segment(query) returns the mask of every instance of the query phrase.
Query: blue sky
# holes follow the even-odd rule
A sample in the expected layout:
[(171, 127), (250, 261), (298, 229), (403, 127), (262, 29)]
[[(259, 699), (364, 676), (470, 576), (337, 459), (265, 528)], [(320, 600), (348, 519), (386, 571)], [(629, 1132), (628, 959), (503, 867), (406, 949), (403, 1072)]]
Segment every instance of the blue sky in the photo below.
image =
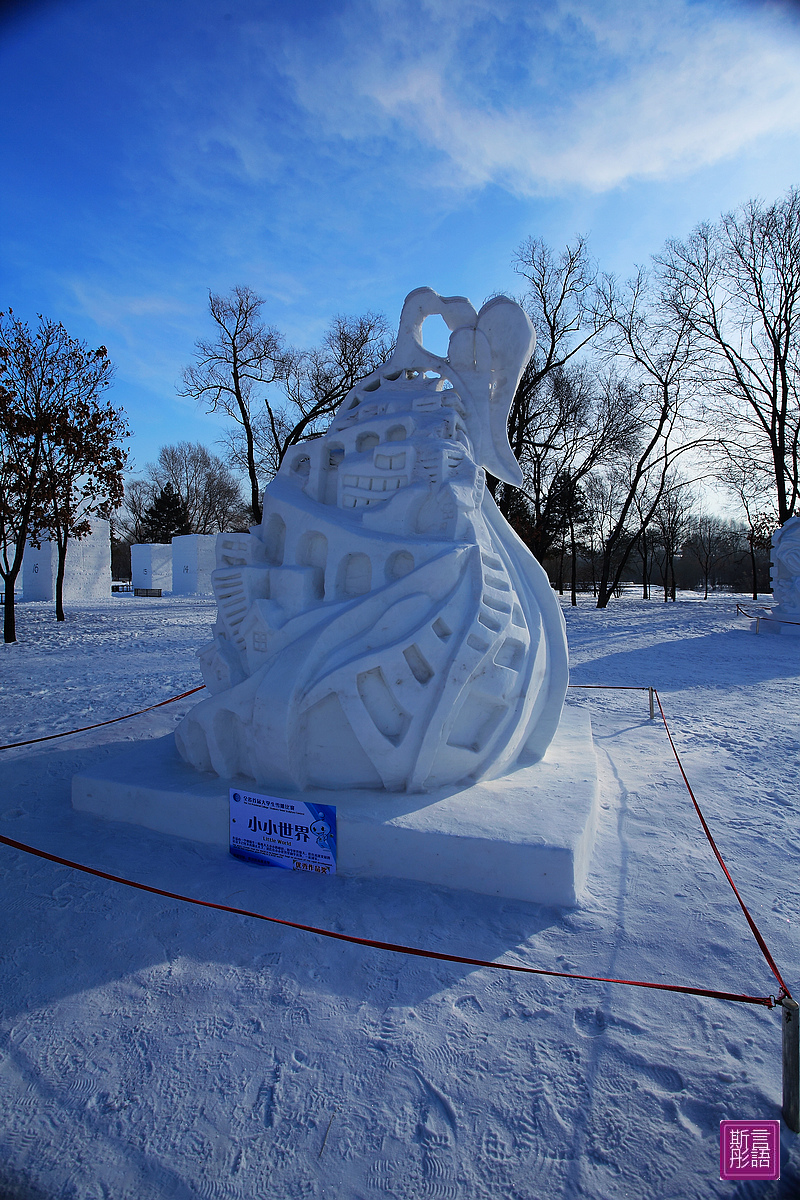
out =
[(246, 283), (266, 298), (265, 317), (297, 345), (314, 344), (335, 312), (384, 311), (394, 324), (406, 292), (422, 284), (481, 303), (490, 293), (520, 289), (511, 265), (515, 248), (530, 234), (557, 246), (582, 231), (602, 268), (626, 275), (664, 242), (756, 195), (771, 201), (800, 179), (800, 9), (779, 0), (352, 0), (316, 4), (305, 0), (51, 0), (0, 9), (0, 140), (0, 304), (33, 321), (38, 311), (62, 321), (73, 335), (107, 345), (118, 372), (112, 399), (126, 409), (135, 434), (131, 450), (139, 468), (165, 443), (188, 438), (213, 446), (222, 426), (175, 392), (197, 337), (211, 332), (206, 293)]

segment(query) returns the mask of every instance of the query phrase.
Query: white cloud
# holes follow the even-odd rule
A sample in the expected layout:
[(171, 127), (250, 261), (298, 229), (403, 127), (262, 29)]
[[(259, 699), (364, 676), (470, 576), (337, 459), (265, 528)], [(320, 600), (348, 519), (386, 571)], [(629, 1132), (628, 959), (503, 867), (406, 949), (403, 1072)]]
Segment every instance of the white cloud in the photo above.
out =
[(412, 156), (415, 141), (444, 160), (438, 181), (471, 188), (495, 182), (520, 194), (543, 194), (579, 185), (599, 192), (636, 178), (670, 178), (730, 156), (769, 136), (800, 133), (800, 39), (796, 25), (781, 10), (723, 2), (690, 3), (686, 0), (641, 0), (634, 5), (613, 0), (542, 0), (541, 6), (521, 0), (456, 5), (445, 0), (390, 5), (387, 0), (365, 0), (348, 8), (337, 30), (326, 29), (325, 53), (317, 35), (289, 47), (286, 57), (298, 100), (327, 134), (357, 141), (378, 136), (398, 139)]

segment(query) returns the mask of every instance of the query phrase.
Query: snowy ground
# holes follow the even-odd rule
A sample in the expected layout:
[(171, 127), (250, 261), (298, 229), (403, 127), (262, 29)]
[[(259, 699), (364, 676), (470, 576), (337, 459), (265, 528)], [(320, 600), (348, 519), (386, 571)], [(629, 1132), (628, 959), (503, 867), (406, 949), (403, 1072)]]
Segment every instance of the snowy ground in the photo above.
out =
[[(0, 996), (0, 1197), (4, 1200), (163, 1200), (320, 1197), (485, 1198), (788, 1198), (800, 1195), (800, 1139), (783, 1129), (781, 1183), (722, 1184), (718, 1177), (718, 1126), (721, 1118), (778, 1118), (780, 1101), (780, 1024), (778, 1011), (637, 989), (475, 970), (364, 949), (136, 892), (0, 847), (0, 884), (6, 918)], [(162, 887), (364, 936), (549, 968), (769, 994), (777, 988), (703, 836), (659, 723), (649, 721), (645, 695), (571, 691), (568, 702), (591, 710), (603, 787), (603, 813), (585, 902), (570, 913), (414, 884), (302, 876), (244, 864), (215, 849), (72, 812), (70, 776), (131, 740), (158, 737), (173, 727), (191, 700), (92, 733), (1, 754), (0, 832), (63, 855)], [(798, 689), (800, 640), (751, 635), (729, 595), (704, 601), (685, 595), (674, 605), (624, 598), (603, 614), (586, 601), (566, 612), (574, 682), (657, 685), (689, 775), (735, 877), (795, 995), (799, 993)], [(59, 628), (45, 603), (19, 606), (17, 645), (0, 649), (0, 742), (13, 741), (118, 715), (187, 689), (200, 681), (193, 650), (207, 641), (211, 602), (122, 597), (71, 613)]]

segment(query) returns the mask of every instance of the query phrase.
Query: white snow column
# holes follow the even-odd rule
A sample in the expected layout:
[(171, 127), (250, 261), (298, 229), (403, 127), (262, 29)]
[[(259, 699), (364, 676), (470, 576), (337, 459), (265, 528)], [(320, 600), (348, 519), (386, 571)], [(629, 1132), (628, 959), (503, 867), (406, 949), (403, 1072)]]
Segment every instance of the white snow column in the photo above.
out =
[[(111, 557), (110, 526), (108, 521), (98, 519), (93, 522), (92, 534), (80, 540), (70, 539), (67, 548), (63, 594), (64, 603), (77, 603), (104, 599), (111, 595)], [(58, 561), (58, 550), (55, 541), (43, 540), (40, 550), (28, 544), (23, 558), (23, 600), (52, 600), (55, 596)]]
[(168, 544), (153, 543), (131, 545), (132, 586), (136, 589), (160, 589), (164, 591), (170, 591), (172, 587), (172, 546)]
[(172, 594), (212, 594), (211, 573), (216, 567), (216, 548), (217, 534), (190, 534), (175, 536), (172, 541)]

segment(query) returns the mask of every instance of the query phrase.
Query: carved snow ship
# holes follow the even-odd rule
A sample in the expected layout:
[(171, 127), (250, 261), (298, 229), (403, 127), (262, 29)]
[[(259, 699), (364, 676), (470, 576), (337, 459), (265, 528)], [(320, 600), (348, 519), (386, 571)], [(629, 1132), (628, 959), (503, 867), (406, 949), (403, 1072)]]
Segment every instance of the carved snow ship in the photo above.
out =
[[(407, 296), (391, 360), (350, 391), (325, 435), (293, 447), (265, 492), (262, 524), (243, 535), (219, 535), (213, 585), (219, 609), (213, 643), (198, 654), (210, 696), (190, 711), (176, 732), (178, 750), (197, 769), (250, 778), (271, 789), (368, 788), (417, 792), (494, 777), (541, 759), (557, 727), (567, 684), (567, 652), (562, 613), (543, 570), (501, 515), (485, 485), (484, 469), (515, 485), (522, 477), (507, 440), (506, 423), (515, 388), (536, 341), (525, 311), (504, 296), (491, 300), (477, 314), (466, 298), (443, 298), (424, 287)], [(422, 322), (439, 313), (452, 332), (446, 360), (421, 345)]]

